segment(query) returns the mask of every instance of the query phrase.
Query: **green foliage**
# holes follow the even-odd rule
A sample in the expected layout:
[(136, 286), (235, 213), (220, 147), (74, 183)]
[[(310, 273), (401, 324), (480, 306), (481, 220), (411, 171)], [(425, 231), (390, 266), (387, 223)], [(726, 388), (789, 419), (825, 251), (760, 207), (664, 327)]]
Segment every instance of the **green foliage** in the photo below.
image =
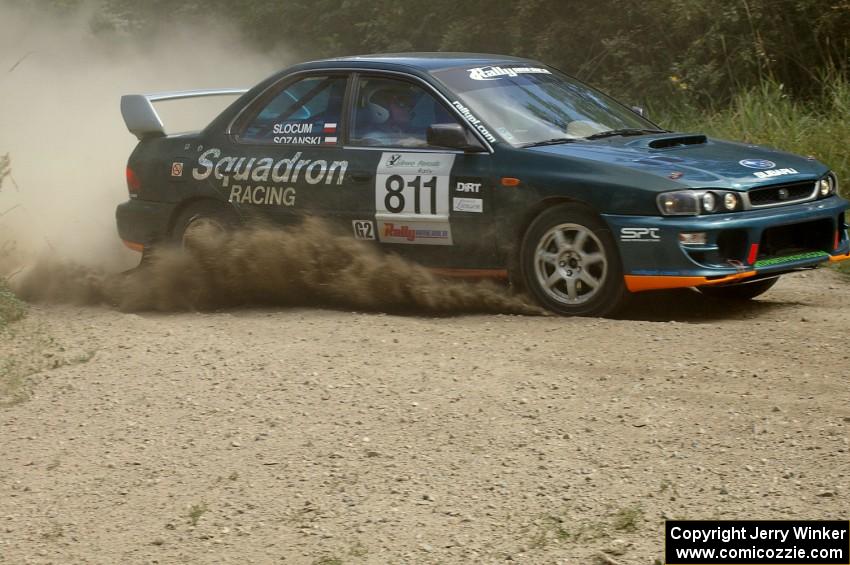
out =
[(25, 304), (17, 298), (9, 288), (4, 280), (0, 277), (0, 329), (2, 329), (10, 323), (14, 321), (18, 320), (24, 316), (26, 312)]
[[(633, 103), (645, 103), (674, 93), (687, 94), (696, 104), (725, 103), (738, 92), (770, 80), (783, 84), (795, 94), (807, 97), (820, 94), (818, 77), (825, 73), (846, 76), (850, 67), (850, 0), (644, 0), (640, 2), (564, 0), (432, 0), (426, 3), (385, 0), (248, 0), (236, 3), (225, 0), (148, 0), (100, 0), (101, 9), (94, 14), (99, 29), (121, 28), (146, 36), (177, 22), (196, 21), (199, 15), (238, 26), (247, 41), (262, 49), (286, 48), (297, 59), (375, 52), (426, 51), (494, 52), (538, 58)], [(52, 0), (38, 0), (44, 4), (65, 7), (75, 2)]]
[(8, 154), (0, 156), (0, 190), (2, 190), (3, 182), (10, 173), (10, 158)]
[(823, 84), (823, 93), (819, 98), (803, 101), (790, 96), (782, 84), (768, 81), (737, 94), (728, 106), (712, 111), (705, 112), (684, 103), (672, 110), (654, 109), (659, 114), (654, 118), (670, 129), (702, 132), (715, 137), (765, 145), (802, 155), (812, 155), (832, 168), (838, 176), (840, 189), (845, 196), (850, 194), (850, 154), (844, 149), (850, 128), (850, 82), (842, 80), (825, 80)]

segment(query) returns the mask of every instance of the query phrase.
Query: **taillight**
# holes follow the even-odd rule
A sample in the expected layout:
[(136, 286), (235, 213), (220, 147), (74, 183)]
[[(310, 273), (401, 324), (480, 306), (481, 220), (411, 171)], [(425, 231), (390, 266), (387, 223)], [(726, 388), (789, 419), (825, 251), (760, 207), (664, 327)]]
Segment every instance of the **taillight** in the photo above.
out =
[(126, 169), (126, 179), (129, 193), (132, 198), (138, 194), (141, 189), (141, 183), (139, 179), (136, 175), (134, 171), (128, 166)]

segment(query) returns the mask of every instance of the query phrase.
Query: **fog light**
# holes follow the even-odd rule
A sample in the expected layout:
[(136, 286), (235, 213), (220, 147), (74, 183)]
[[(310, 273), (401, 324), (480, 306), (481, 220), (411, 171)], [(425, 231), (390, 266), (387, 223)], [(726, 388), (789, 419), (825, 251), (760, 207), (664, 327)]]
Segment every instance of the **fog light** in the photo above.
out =
[(734, 210), (737, 206), (738, 202), (738, 198), (736, 194), (732, 193), (726, 193), (723, 198), (723, 202), (725, 209), (730, 211)]
[(707, 236), (706, 232), (683, 232), (679, 234), (679, 240), (681, 244), (686, 245), (705, 245), (707, 242)]
[(709, 212), (714, 211), (716, 204), (716, 199), (713, 193), (707, 191), (702, 197), (702, 206), (704, 211)]

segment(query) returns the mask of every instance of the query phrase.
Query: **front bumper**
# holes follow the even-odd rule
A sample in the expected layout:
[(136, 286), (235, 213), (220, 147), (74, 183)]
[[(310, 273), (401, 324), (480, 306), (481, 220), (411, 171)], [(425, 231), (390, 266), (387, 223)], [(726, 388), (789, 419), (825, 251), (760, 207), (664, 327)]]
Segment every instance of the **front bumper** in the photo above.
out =
[[(834, 196), (819, 201), (760, 210), (701, 216), (637, 216), (603, 215), (619, 247), (627, 288), (633, 292), (656, 289), (725, 284), (777, 275), (827, 262), (850, 259), (850, 245), (844, 213), (848, 208), (848, 201)], [(681, 233), (705, 233), (705, 244), (682, 244)]]

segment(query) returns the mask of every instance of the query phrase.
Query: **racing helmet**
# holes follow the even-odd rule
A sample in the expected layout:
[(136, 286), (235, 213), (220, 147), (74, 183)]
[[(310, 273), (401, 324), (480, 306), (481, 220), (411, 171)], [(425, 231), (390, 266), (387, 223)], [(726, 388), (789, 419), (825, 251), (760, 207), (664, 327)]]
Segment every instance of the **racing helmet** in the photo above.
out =
[(383, 124), (387, 122), (390, 116), (390, 105), (401, 101), (406, 104), (408, 108), (412, 108), (415, 98), (414, 89), (401, 85), (394, 85), (380, 84), (368, 90), (364, 98), (365, 106), (371, 122), (374, 124)]

